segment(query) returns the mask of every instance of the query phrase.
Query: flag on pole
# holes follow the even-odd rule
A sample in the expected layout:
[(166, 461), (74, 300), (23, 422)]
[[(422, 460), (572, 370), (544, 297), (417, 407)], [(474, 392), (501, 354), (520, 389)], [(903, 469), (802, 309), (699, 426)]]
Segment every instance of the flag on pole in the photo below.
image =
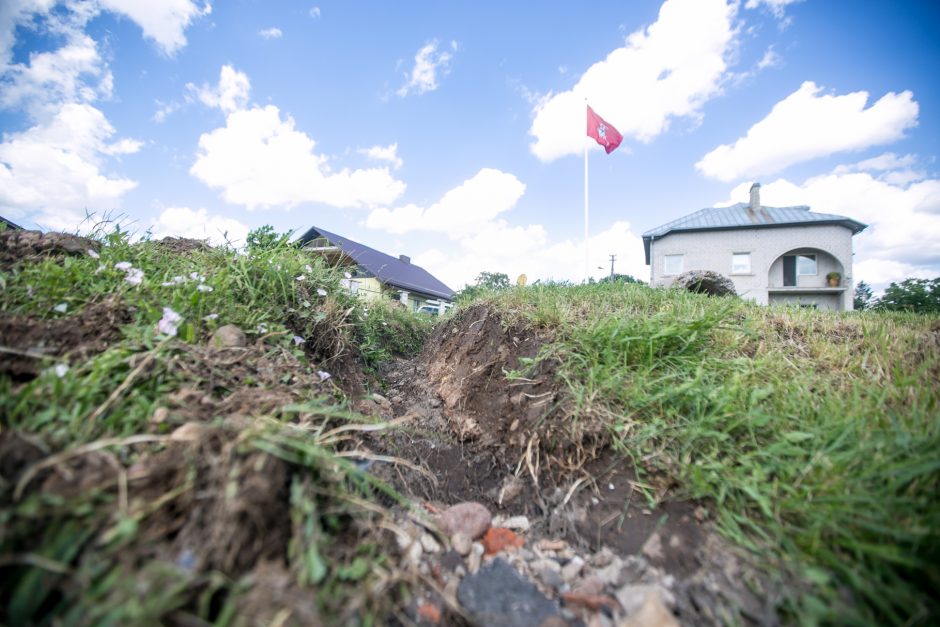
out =
[(607, 155), (619, 146), (623, 139), (621, 134), (612, 126), (595, 113), (591, 107), (587, 105), (587, 135), (593, 138), (597, 143), (605, 148)]

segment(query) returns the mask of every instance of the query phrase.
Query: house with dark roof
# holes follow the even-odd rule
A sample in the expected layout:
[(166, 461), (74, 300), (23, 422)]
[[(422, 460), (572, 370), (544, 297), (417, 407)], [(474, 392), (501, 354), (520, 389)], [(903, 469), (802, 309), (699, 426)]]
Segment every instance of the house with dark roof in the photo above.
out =
[(1, 216), (0, 217), (0, 228), (11, 230), (21, 230), (24, 228), (17, 224)]
[(333, 265), (347, 268), (352, 278), (346, 283), (350, 291), (367, 300), (386, 298), (400, 302), (413, 311), (443, 313), (452, 303), (455, 292), (423, 268), (412, 263), (406, 254), (395, 257), (318, 227), (312, 227), (296, 241), (303, 249), (324, 258)]
[(732, 279), (739, 296), (764, 304), (780, 304), (843, 311), (853, 309), (852, 238), (868, 226), (848, 217), (811, 211), (809, 206), (771, 207), (760, 205), (760, 184), (756, 183), (750, 189), (750, 202), (719, 208), (706, 208), (648, 231), (643, 236), (646, 263), (650, 266), (650, 286), (668, 286), (682, 273), (691, 270), (712, 270)]

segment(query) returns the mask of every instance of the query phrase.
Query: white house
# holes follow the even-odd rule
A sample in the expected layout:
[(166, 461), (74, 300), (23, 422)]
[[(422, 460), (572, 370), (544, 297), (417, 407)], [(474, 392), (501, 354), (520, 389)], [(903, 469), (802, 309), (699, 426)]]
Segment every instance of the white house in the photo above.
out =
[(759, 197), (760, 185), (756, 182), (750, 189), (750, 203), (739, 203), (729, 207), (704, 209), (646, 232), (643, 236), (646, 262), (650, 267), (650, 286), (670, 285), (678, 274), (690, 270), (712, 270), (731, 279), (739, 296), (764, 304), (786, 304), (842, 311), (853, 309), (852, 255), (852, 237), (868, 226), (845, 216), (812, 212), (808, 206), (778, 207), (761, 206)]

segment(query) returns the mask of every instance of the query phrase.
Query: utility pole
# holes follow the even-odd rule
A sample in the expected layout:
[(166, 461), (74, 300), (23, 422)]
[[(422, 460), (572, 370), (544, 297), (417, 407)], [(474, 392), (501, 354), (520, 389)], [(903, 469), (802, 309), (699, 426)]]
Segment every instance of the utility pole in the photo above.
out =
[(612, 279), (614, 276), (614, 262), (616, 258), (616, 255), (612, 254), (610, 256), (611, 265), (610, 276)]

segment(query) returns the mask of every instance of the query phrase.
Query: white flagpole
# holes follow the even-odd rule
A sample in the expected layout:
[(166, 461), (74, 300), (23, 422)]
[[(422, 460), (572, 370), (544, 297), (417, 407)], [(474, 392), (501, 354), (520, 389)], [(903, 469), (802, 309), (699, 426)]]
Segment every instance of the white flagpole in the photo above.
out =
[(590, 276), (590, 264), (589, 260), (590, 256), (589, 245), (589, 213), (588, 158), (588, 149), (589, 143), (587, 137), (583, 138), (584, 146), (584, 232), (585, 264), (585, 282), (587, 282)]

